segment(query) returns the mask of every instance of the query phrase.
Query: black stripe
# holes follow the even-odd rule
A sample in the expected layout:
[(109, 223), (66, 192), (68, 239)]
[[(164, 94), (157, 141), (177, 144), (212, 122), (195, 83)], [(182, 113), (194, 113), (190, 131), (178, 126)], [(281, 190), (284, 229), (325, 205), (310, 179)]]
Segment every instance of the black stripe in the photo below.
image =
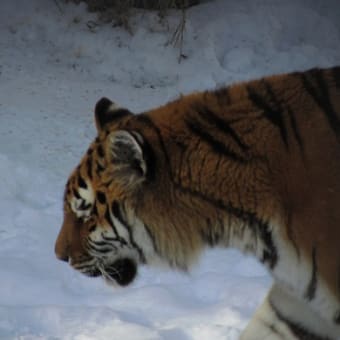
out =
[(278, 310), (273, 304), (274, 303), (270, 303), (272, 309), (278, 318), (279, 319), (283, 322), (298, 339), (305, 340), (335, 340), (328, 337), (326, 337), (313, 333), (310, 331), (306, 329), (301, 325), (296, 322), (290, 320), (281, 314)]
[(105, 215), (105, 219), (109, 224), (113, 231), (117, 240), (120, 240), (120, 237), (111, 218), (109, 209), (110, 208), (106, 207)]
[(266, 90), (270, 97), (270, 99), (273, 103), (275, 108), (277, 109), (272, 112), (267, 112), (266, 117), (274, 124), (278, 126), (280, 130), (281, 135), (287, 148), (288, 148), (288, 138), (283, 115), (284, 114), (284, 110), (280, 102), (277, 98), (276, 95), (273, 90), (272, 86), (265, 80), (263, 80)]
[(231, 150), (223, 143), (210, 134), (208, 132), (206, 128), (199, 123), (186, 120), (186, 124), (187, 126), (190, 131), (197, 136), (203, 141), (209, 145), (213, 151), (217, 154), (221, 154), (237, 162), (245, 163), (246, 161), (239, 155), (232, 150)]
[(105, 169), (97, 160), (96, 165), (96, 172), (99, 173), (104, 171)]
[(92, 212), (91, 212), (93, 216), (97, 217), (98, 216), (98, 212), (96, 204), (95, 203), (92, 209)]
[(110, 246), (112, 246), (112, 243), (105, 242), (103, 241), (99, 241), (93, 240), (90, 238), (87, 240), (92, 243), (90, 244), (93, 244), (98, 247), (105, 247), (109, 245)]
[(140, 114), (136, 116), (135, 115), (136, 120), (144, 124), (153, 130), (156, 134), (162, 151), (165, 158), (166, 163), (167, 163), (165, 167), (169, 172), (171, 177), (173, 177), (173, 171), (172, 173), (170, 158), (168, 153), (162, 136), (161, 131), (152, 120), (150, 117), (145, 114)]
[(266, 92), (269, 96), (269, 100), (255, 90), (254, 86), (247, 86), (248, 97), (257, 108), (263, 111), (265, 117), (274, 125), (280, 130), (281, 137), (287, 149), (288, 147), (288, 142), (287, 131), (284, 122), (283, 115), (283, 111), (279, 104), (271, 87), (265, 80), (261, 82), (264, 86)]
[(160, 250), (159, 250), (155, 236), (151, 231), (151, 229), (148, 225), (144, 224), (145, 229), (147, 233), (150, 238), (154, 249), (156, 253), (160, 255)]
[(97, 148), (97, 153), (100, 158), (104, 158), (104, 151), (102, 145), (98, 145)]
[(315, 299), (314, 298), (316, 293), (317, 285), (317, 270), (318, 272), (317, 264), (316, 251), (316, 247), (314, 246), (312, 250), (312, 273), (311, 278), (305, 293), (305, 298), (309, 300)]
[(178, 153), (178, 157), (179, 161), (178, 162), (178, 166), (175, 168), (177, 169), (176, 176), (177, 179), (180, 180), (183, 168), (184, 157), (187, 151), (187, 145), (181, 142), (175, 141), (175, 142), (179, 149)]
[(77, 207), (77, 211), (78, 210), (86, 211), (90, 209), (92, 205), (91, 203), (86, 203), (85, 199), (84, 201), (83, 199), (79, 207)]
[(340, 89), (340, 66), (338, 67), (336, 67), (332, 68), (332, 72), (335, 83), (337, 88)]
[(143, 140), (141, 144), (138, 138), (135, 138), (136, 142), (138, 143), (141, 148), (143, 153), (143, 157), (146, 163), (147, 171), (146, 175), (146, 179), (149, 181), (153, 181), (155, 178), (156, 171), (157, 167), (157, 163), (155, 153), (152, 147), (148, 141), (140, 131), (136, 130), (142, 137)]
[(94, 224), (88, 228), (89, 233), (91, 233), (95, 231), (97, 227), (96, 224)]
[(153, 149), (148, 141), (144, 139), (143, 149), (143, 153), (145, 158), (147, 169), (146, 178), (148, 182), (154, 181), (156, 176), (157, 162), (155, 154)]
[(298, 129), (296, 120), (293, 111), (288, 106), (287, 111), (287, 112), (291, 127), (292, 127), (293, 133), (297, 142), (299, 146), (303, 157), (304, 157), (305, 152), (304, 151), (304, 145), (302, 139), (302, 138)]
[(108, 254), (106, 253), (112, 252), (112, 251), (117, 249), (115, 246), (109, 243), (101, 242), (96, 242), (90, 239), (88, 239), (88, 247), (90, 251), (94, 251), (97, 253)]
[(140, 257), (141, 262), (143, 263), (147, 262), (143, 251), (135, 241), (133, 235), (132, 231), (132, 227), (128, 224), (124, 218), (122, 213), (118, 202), (117, 201), (113, 201), (111, 207), (112, 214), (116, 217), (123, 227), (127, 230), (129, 237), (130, 244), (136, 249)]
[(102, 191), (97, 191), (96, 198), (99, 202), (101, 204), (105, 204), (106, 202), (106, 198), (105, 193), (101, 192)]
[(249, 150), (249, 146), (244, 143), (241, 139), (240, 137), (230, 125), (227, 121), (218, 116), (212, 111), (208, 108), (204, 106), (200, 106), (202, 107), (196, 107), (195, 111), (197, 111), (198, 115), (203, 119), (214, 126), (216, 129), (232, 137), (233, 139), (240, 148), (244, 151), (245, 151)]
[(222, 158), (220, 157), (218, 157), (218, 159), (215, 165), (215, 172), (216, 172), (220, 169), (221, 163)]
[(273, 104), (275, 108), (275, 112), (269, 113), (268, 111), (265, 116), (275, 125), (279, 127), (282, 138), (287, 148), (289, 147), (287, 129), (285, 125), (284, 118), (284, 113), (287, 113), (295, 138), (300, 148), (302, 154), (304, 155), (304, 148), (301, 136), (298, 129), (294, 113), (290, 107), (280, 101), (277, 96), (273, 90), (271, 85), (266, 80), (262, 80), (267, 93), (269, 94), (270, 100)]
[[(184, 180), (188, 183), (192, 183), (191, 180), (192, 180), (190, 164), (190, 157), (191, 153), (188, 149), (188, 145), (187, 145), (182, 141), (176, 140), (175, 138), (174, 142), (178, 148), (177, 155), (177, 160), (176, 173), (174, 174), (175, 178), (176, 181), (180, 183)], [(193, 150), (196, 150), (198, 143), (196, 142), (192, 147)]]
[(221, 228), (217, 229), (215, 225), (214, 227), (210, 218), (206, 218), (206, 228), (202, 229), (200, 232), (203, 241), (207, 244), (212, 247), (216, 246), (220, 241), (223, 236), (224, 232), (223, 228)]
[(195, 175), (195, 180), (193, 179), (192, 168), (191, 160), (192, 150), (196, 150), (198, 149), (200, 141), (199, 140), (195, 142), (194, 143), (194, 144), (191, 149), (191, 150), (186, 150), (186, 157), (183, 156), (182, 162), (185, 162), (185, 165), (181, 164), (180, 164), (182, 168), (179, 168), (179, 170), (178, 183), (182, 183), (184, 179), (188, 186), (189, 185), (199, 181), (199, 177), (197, 181)]
[(198, 184), (197, 185), (200, 191), (204, 190), (203, 189), (202, 183), (204, 183), (206, 178), (204, 177), (202, 177), (202, 173), (204, 173), (206, 160), (207, 157), (204, 155), (202, 155), (202, 158), (200, 166), (198, 170), (197, 181)]
[(298, 260), (300, 260), (300, 250), (296, 241), (294, 237), (294, 234), (292, 226), (292, 214), (290, 210), (288, 210), (288, 215), (286, 224), (287, 232), (287, 236), (289, 240), (293, 246), (295, 250)]
[(92, 178), (92, 157), (88, 157), (87, 161), (86, 162), (86, 172), (90, 180), (92, 180), (93, 176)]
[[(331, 102), (327, 84), (323, 77), (323, 70), (315, 69), (305, 73), (300, 74), (304, 87), (308, 93), (319, 107), (324, 112), (327, 119), (330, 127), (333, 131), (340, 142), (340, 121), (336, 112)], [(312, 80), (316, 81), (316, 85), (314, 84)]]
[(74, 187), (72, 191), (73, 192), (73, 196), (74, 196), (78, 199), (82, 199), (82, 198), (79, 193)]
[(274, 243), (271, 230), (270, 229), (269, 225), (265, 224), (266, 223), (262, 223), (257, 225), (257, 228), (259, 236), (263, 242), (265, 246), (262, 257), (261, 262), (268, 265), (271, 270), (273, 270), (276, 265), (278, 260), (278, 256), (277, 249)]
[(106, 236), (102, 231), (101, 235), (102, 239), (107, 242), (113, 242), (120, 241), (120, 240), (114, 237), (110, 237)]
[(78, 185), (80, 188), (87, 189), (87, 185), (85, 181), (79, 173), (78, 180)]
[(124, 220), (118, 203), (117, 201), (113, 201), (111, 205), (111, 210), (113, 215), (119, 220), (121, 224), (124, 224)]

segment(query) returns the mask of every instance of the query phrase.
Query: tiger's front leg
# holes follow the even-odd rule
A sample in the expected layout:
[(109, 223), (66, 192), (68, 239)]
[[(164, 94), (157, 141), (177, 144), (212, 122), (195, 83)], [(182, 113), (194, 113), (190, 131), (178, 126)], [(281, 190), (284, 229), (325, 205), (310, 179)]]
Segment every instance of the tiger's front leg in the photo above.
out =
[(261, 306), (258, 308), (250, 322), (241, 335), (240, 340), (305, 340), (335, 340), (339, 338), (332, 331), (330, 325), (321, 319), (320, 316), (313, 312), (306, 303), (297, 299), (282, 289), (276, 284), (274, 284)]
[(288, 339), (292, 340), (299, 339), (293, 335), (288, 326), (280, 319), (275, 311), (272, 306), (271, 301), (271, 296), (275, 290), (273, 286), (262, 304), (257, 310), (250, 321), (246, 328), (241, 335), (240, 340), (279, 340)]

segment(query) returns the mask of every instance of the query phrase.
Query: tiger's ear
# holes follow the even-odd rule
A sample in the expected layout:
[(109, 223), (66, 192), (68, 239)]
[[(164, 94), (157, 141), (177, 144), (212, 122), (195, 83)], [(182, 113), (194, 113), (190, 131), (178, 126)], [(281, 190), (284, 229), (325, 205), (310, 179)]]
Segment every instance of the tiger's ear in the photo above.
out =
[(142, 147), (143, 143), (143, 138), (139, 133), (132, 131), (118, 130), (111, 133), (108, 137), (110, 160), (112, 166), (113, 174), (115, 181), (119, 181), (120, 185), (125, 188), (128, 189), (142, 182), (146, 178), (147, 168), (147, 164)]
[(121, 119), (121, 118), (132, 114), (129, 110), (120, 107), (116, 104), (107, 98), (103, 97), (96, 103), (95, 108), (95, 120), (96, 126), (98, 133), (109, 123)]

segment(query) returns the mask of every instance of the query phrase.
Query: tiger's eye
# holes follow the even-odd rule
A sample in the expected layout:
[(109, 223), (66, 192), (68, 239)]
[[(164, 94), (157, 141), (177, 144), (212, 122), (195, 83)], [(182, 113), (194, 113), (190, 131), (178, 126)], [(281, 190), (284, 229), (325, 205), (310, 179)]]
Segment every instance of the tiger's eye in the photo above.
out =
[(88, 229), (88, 230), (90, 233), (95, 231), (96, 229), (96, 224), (93, 224), (89, 226)]
[(98, 191), (96, 195), (97, 197), (98, 202), (101, 204), (105, 204), (106, 202), (106, 197), (104, 193), (102, 191)]

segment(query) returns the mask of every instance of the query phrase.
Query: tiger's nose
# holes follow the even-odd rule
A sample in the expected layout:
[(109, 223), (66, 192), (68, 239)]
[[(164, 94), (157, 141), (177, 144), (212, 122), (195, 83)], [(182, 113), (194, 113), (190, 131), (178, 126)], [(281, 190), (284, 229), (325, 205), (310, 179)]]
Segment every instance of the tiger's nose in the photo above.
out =
[(60, 260), (63, 261), (68, 262), (69, 258), (67, 255), (60, 255), (56, 253), (56, 257)]
[(61, 243), (57, 241), (55, 245), (55, 254), (57, 258), (58, 259), (62, 261), (68, 262), (69, 258), (69, 247), (67, 246), (62, 245)]

